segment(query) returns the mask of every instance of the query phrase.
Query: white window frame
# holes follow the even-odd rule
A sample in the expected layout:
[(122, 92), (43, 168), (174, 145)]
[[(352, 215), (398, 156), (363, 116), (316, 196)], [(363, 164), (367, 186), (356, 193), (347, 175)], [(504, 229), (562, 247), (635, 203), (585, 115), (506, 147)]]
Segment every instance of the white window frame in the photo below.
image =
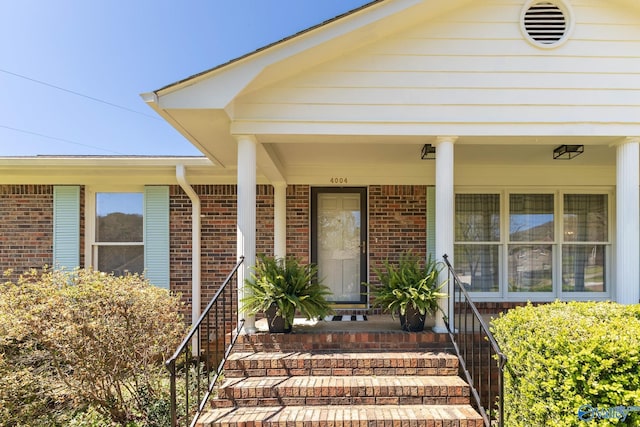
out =
[(98, 261), (97, 256), (99, 246), (140, 246), (144, 247), (145, 242), (96, 242), (96, 196), (100, 193), (140, 193), (144, 195), (145, 186), (87, 186), (85, 190), (85, 268), (91, 268), (97, 270)]
[[(502, 285), (503, 281), (503, 265), (505, 265), (504, 258), (504, 252), (502, 248), (504, 245), (504, 226), (503, 226), (505, 210), (504, 205), (504, 197), (503, 190), (495, 187), (489, 187), (485, 188), (479, 188), (464, 190), (454, 189), (454, 207), (455, 205), (455, 196), (459, 194), (495, 194), (499, 195), (500, 201), (499, 213), (500, 217), (500, 223), (499, 227), (500, 238), (498, 241), (480, 242), (468, 242), (455, 240), (455, 229), (454, 232), (454, 249), (456, 245), (485, 245), (498, 246), (498, 264), (499, 278), (498, 291), (494, 292), (470, 292), (476, 299), (484, 301), (502, 301), (504, 297), (502, 294), (503, 289)], [(454, 269), (456, 260), (454, 256)], [(454, 227), (456, 225), (454, 220)]]
[[(610, 300), (615, 297), (615, 289), (613, 280), (613, 244), (612, 239), (615, 228), (615, 190), (610, 187), (562, 187), (558, 188), (540, 187), (459, 187), (454, 190), (455, 195), (462, 194), (500, 194), (500, 240), (496, 244), (500, 245), (498, 260), (499, 278), (498, 292), (470, 292), (474, 300), (490, 302), (517, 301), (547, 302), (557, 299), (579, 301), (587, 300), (592, 301)], [(508, 250), (510, 242), (509, 233), (509, 198), (511, 194), (554, 194), (554, 240), (551, 244), (552, 250), (553, 288), (552, 292), (509, 292), (508, 287)], [(570, 292), (562, 291), (562, 249), (565, 244), (563, 236), (563, 227), (564, 223), (563, 212), (564, 194), (607, 194), (607, 242), (580, 242), (580, 244), (596, 244), (605, 246), (605, 292)], [(454, 241), (454, 245), (465, 244), (475, 244), (468, 242)], [(516, 244), (524, 244), (527, 242), (519, 242)], [(567, 241), (568, 245), (574, 244)], [(483, 242), (477, 244), (487, 244)]]
[[(584, 188), (579, 191), (565, 191), (560, 194), (558, 201), (560, 214), (564, 215), (564, 194), (607, 194), (607, 216), (608, 214), (607, 238), (607, 242), (566, 242), (566, 245), (572, 245), (577, 244), (581, 245), (596, 244), (605, 246), (605, 255), (606, 259), (605, 266), (605, 273), (604, 277), (606, 290), (605, 292), (567, 292), (563, 291), (561, 285), (558, 291), (558, 298), (564, 300), (588, 301), (599, 300), (610, 300), (615, 296), (615, 292), (613, 288), (612, 273), (614, 266), (612, 261), (613, 249), (612, 235), (615, 229), (613, 226), (615, 219), (615, 213), (612, 206), (615, 202), (615, 194), (613, 190), (607, 191), (591, 191)], [(559, 228), (559, 246), (564, 247), (565, 243), (563, 237), (562, 228)], [(557, 258), (557, 262), (561, 265), (562, 261), (562, 251), (559, 247)], [(557, 272), (557, 278), (559, 284), (562, 280), (560, 267)]]

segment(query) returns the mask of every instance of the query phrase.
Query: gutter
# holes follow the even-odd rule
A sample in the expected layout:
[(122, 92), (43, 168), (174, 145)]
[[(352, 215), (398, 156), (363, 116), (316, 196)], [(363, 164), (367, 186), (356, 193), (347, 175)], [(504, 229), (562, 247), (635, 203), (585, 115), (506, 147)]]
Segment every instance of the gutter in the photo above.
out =
[(198, 320), (201, 314), (201, 207), (200, 198), (187, 181), (185, 168), (183, 164), (178, 164), (176, 167), (176, 178), (179, 184), (188, 196), (192, 203), (192, 325)]

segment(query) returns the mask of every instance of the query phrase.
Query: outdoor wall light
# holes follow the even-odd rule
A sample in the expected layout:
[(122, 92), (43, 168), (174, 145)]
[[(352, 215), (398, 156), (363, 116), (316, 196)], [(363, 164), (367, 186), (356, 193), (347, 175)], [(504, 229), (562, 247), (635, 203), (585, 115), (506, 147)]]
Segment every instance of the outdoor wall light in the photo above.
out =
[(584, 145), (561, 145), (553, 150), (553, 159), (569, 160), (583, 153), (584, 151)]
[(422, 148), (421, 155), (421, 159), (424, 160), (434, 160), (436, 157), (436, 147), (435, 147), (430, 144), (425, 144)]

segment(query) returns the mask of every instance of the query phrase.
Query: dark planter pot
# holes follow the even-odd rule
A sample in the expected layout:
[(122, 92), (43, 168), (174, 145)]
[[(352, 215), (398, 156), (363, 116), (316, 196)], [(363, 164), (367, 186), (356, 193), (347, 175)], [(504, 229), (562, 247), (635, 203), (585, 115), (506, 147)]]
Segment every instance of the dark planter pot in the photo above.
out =
[(424, 327), (425, 321), (427, 315), (421, 315), (419, 311), (415, 309), (409, 304), (406, 309), (406, 315), (400, 315), (400, 319), (401, 327), (403, 331), (414, 332), (419, 332), (424, 331)]
[(285, 328), (285, 320), (282, 316), (277, 314), (277, 304), (272, 304), (269, 309), (265, 313), (267, 319), (269, 331), (271, 333), (290, 333), (292, 330), (291, 324), (288, 328)]

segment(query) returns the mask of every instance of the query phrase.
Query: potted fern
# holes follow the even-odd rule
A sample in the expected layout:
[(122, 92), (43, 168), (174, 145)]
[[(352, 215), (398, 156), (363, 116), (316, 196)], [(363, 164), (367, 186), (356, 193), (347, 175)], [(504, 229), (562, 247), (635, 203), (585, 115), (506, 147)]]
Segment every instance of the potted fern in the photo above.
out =
[(295, 313), (298, 312), (308, 319), (325, 317), (332, 312), (330, 304), (325, 297), (330, 294), (330, 289), (321, 284), (317, 276), (317, 266), (313, 264), (302, 264), (298, 258), (291, 257), (283, 258), (276, 258), (272, 256), (260, 255), (252, 272), (250, 278), (245, 280), (245, 286), (249, 291), (246, 297), (242, 299), (243, 311), (253, 314), (262, 312), (266, 315), (270, 332), (291, 332)]
[(446, 295), (441, 291), (446, 282), (439, 282), (438, 275), (443, 267), (442, 263), (436, 262), (430, 255), (423, 266), (418, 257), (407, 251), (401, 255), (397, 264), (392, 264), (388, 260), (384, 262), (384, 269), (375, 269), (379, 284), (366, 284), (372, 291), (374, 297), (373, 306), (379, 307), (385, 312), (391, 313), (392, 317), (399, 315), (402, 330), (412, 332), (423, 331), (426, 317), (435, 314), (438, 308), (438, 299)]

